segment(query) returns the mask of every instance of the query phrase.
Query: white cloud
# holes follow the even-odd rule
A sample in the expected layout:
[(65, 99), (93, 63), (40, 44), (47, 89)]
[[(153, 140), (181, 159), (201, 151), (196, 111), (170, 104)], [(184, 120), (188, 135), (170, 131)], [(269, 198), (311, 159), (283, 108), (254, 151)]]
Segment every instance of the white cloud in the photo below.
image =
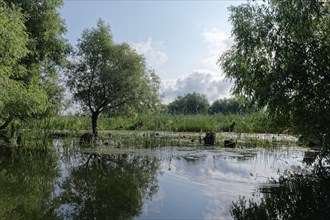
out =
[(215, 28), (211, 28), (213, 29), (206, 30), (202, 33), (202, 37), (207, 46), (209, 52), (207, 57), (203, 60), (203, 63), (207, 65), (210, 69), (215, 70), (219, 70), (219, 66), (216, 64), (219, 57), (233, 45), (233, 41), (230, 37), (229, 34), (227, 34), (219, 29)]
[(129, 44), (140, 54), (143, 55), (146, 59), (147, 64), (153, 68), (157, 68), (164, 64), (167, 61), (168, 57), (165, 51), (165, 48), (162, 41), (156, 41), (156, 42), (152, 40), (152, 37), (148, 37), (147, 41)]
[(164, 80), (162, 81), (160, 90), (164, 97), (163, 102), (168, 103), (174, 100), (178, 96), (183, 96), (189, 93), (195, 92), (203, 94), (207, 97), (210, 102), (214, 101), (221, 98), (226, 98), (230, 97), (230, 90), (232, 83), (228, 81), (223, 80), (220, 74), (213, 73), (207, 72), (198, 72), (196, 71), (191, 74), (186, 76), (181, 77), (176, 80)]

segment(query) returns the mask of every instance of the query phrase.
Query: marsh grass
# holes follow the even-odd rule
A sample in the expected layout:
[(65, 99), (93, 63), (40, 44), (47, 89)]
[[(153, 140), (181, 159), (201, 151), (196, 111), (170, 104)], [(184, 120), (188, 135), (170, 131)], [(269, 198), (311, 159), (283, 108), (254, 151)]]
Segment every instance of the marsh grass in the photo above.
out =
[[(134, 116), (123, 116), (109, 117), (103, 116), (98, 119), (98, 127), (99, 131), (110, 130), (131, 130), (154, 131), (192, 132), (206, 132), (210, 131), (217, 132), (256, 133), (281, 133), (286, 132), (286, 128), (275, 123), (264, 113), (254, 113), (242, 115), (235, 115), (231, 114), (227, 115), (218, 114), (208, 115), (182, 115), (164, 114), (145, 114)], [(44, 120), (35, 120), (28, 125), (27, 128), (32, 129), (38, 129), (40, 128), (54, 130), (66, 130), (70, 131), (91, 130), (91, 119), (87, 116), (57, 116)]]
[[(276, 125), (263, 113), (254, 113), (246, 115), (224, 115), (220, 114), (208, 115), (184, 115), (162, 114), (145, 114), (128, 117), (121, 116), (113, 117), (100, 117), (98, 123), (99, 136), (101, 144), (117, 147), (132, 146), (151, 148), (162, 146), (203, 146), (202, 140), (206, 132), (213, 132), (217, 133), (216, 146), (223, 146), (224, 140), (232, 139), (236, 144), (237, 147), (255, 147), (259, 146), (268, 147), (273, 147), (277, 145), (277, 139), (285, 141), (285, 138), (274, 139), (262, 137), (261, 133), (280, 133), (285, 131), (285, 127)], [(52, 138), (71, 137), (76, 138), (86, 131), (91, 131), (91, 119), (87, 116), (58, 116), (40, 120), (35, 120), (26, 126), (21, 133), (23, 145), (32, 145), (43, 148), (44, 146), (48, 146)], [(108, 135), (108, 131), (111, 131), (111, 139)]]
[(148, 148), (163, 147), (176, 146), (181, 147), (183, 146), (188, 147), (197, 146), (201, 146), (200, 137), (199, 133), (193, 132), (195, 133), (187, 132), (183, 133), (177, 132), (168, 132), (158, 131), (160, 132), (152, 131), (113, 131), (109, 132), (101, 132), (99, 136), (99, 145), (108, 145), (109, 147), (120, 148)]
[(105, 146), (115, 148), (145, 148), (168, 147), (174, 146), (179, 147), (224, 147), (224, 140), (231, 140), (236, 143), (236, 148), (257, 148), (255, 147), (271, 148), (283, 146), (294, 146), (297, 139), (292, 136), (287, 135), (269, 134), (262, 134), (260, 133), (256, 134), (244, 133), (222, 132), (216, 133), (216, 142), (214, 146), (205, 146), (202, 139), (205, 137), (205, 132), (180, 132), (158, 131), (126, 131), (115, 130), (111, 131), (106, 131), (100, 132), (98, 146)]

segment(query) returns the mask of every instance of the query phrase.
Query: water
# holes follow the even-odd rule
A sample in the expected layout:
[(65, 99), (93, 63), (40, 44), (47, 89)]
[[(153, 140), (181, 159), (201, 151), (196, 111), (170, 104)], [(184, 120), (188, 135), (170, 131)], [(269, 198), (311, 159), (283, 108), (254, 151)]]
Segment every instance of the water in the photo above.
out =
[(271, 149), (227, 149), (221, 148), (215, 149), (196, 147), (165, 147), (153, 149), (119, 149), (106, 146), (95, 149), (80, 148), (71, 140), (53, 140), (53, 152), (47, 154), (31, 152), (15, 153), (10, 156), (0, 156), (0, 211), (0, 218), (9, 219), (138, 219), (232, 219), (229, 210), (231, 204), (241, 196), (257, 199), (263, 196), (258, 188), (271, 186), (267, 181), (272, 178), (277, 178), (286, 170), (298, 170), (303, 166), (304, 150), (300, 148), (290, 147)]

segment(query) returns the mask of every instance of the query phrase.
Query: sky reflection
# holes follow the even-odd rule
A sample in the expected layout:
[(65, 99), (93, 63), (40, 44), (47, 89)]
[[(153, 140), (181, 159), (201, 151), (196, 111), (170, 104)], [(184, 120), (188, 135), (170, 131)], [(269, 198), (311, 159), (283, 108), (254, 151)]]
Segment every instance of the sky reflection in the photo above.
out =
[(303, 166), (302, 162), (304, 153), (300, 148), (282, 148), (280, 149), (230, 149), (204, 150), (198, 149), (185, 151), (182, 149), (176, 150), (160, 149), (159, 155), (162, 155), (160, 166), (161, 171), (158, 178), (159, 182), (159, 190), (153, 197), (151, 201), (146, 201), (143, 210), (142, 215), (136, 219), (169, 218), (202, 219), (232, 219), (229, 210), (229, 206), (241, 196), (257, 198), (261, 196), (257, 190), (260, 185), (265, 183), (271, 178), (276, 178), (286, 170)]

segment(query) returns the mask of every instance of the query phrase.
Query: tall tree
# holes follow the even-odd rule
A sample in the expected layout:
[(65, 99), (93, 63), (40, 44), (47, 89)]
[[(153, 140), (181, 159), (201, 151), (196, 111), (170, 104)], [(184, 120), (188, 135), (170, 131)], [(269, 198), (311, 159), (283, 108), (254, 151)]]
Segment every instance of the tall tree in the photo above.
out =
[(0, 59), (1, 82), (0, 112), (1, 116), (0, 123), (0, 130), (6, 128), (13, 119), (25, 119), (31, 116), (44, 116), (49, 114), (53, 114), (58, 112), (63, 94), (63, 90), (58, 83), (58, 69), (65, 64), (66, 56), (70, 52), (70, 47), (61, 35), (66, 31), (64, 25), (57, 10), (62, 4), (62, 0), (0, 0), (1, 8), (0, 20), (2, 29), (0, 34), (1, 36), (0, 48), (1, 52)]
[(30, 83), (25, 85), (22, 81), (14, 80), (20, 77), (27, 77), (26, 66), (22, 65), (19, 61), (30, 53), (27, 47), (29, 40), (24, 23), (25, 21), (25, 17), (19, 8), (13, 5), (9, 6), (2, 0), (0, 0), (0, 25), (1, 23), (0, 42), (0, 130), (5, 129), (11, 121), (17, 118), (21, 119), (44, 111), (47, 101), (46, 95), (37, 85)]
[(189, 93), (184, 96), (178, 96), (173, 102), (169, 103), (168, 108), (170, 113), (187, 114), (204, 114), (208, 112), (209, 107), (209, 103), (205, 95), (200, 94), (195, 92), (191, 93)]
[(152, 71), (147, 70), (143, 57), (139, 55), (127, 44), (114, 44), (109, 26), (105, 24), (102, 20), (99, 20), (95, 28), (87, 29), (84, 30), (78, 44), (74, 62), (72, 63), (72, 67), (68, 72), (68, 79), (67, 83), (73, 94), (75, 99), (86, 109), (91, 113), (93, 134), (97, 138), (97, 121), (100, 114), (103, 113), (113, 114), (116, 112), (123, 112), (127, 109), (137, 108), (138, 109), (142, 107), (147, 108), (154, 107), (158, 102), (158, 98), (156, 94), (158, 90), (159, 79)]
[(329, 2), (316, 0), (269, 0), (266, 4), (254, 1), (234, 7), (230, 7), (230, 20), (233, 26), (232, 33), (236, 43), (218, 60), (228, 79), (234, 80), (235, 85), (233, 90), (235, 94), (254, 99), (262, 106), (266, 106), (272, 116), (292, 126), (296, 132), (305, 136), (317, 143), (322, 144), (329, 143), (330, 135), (330, 57), (330, 25)]

